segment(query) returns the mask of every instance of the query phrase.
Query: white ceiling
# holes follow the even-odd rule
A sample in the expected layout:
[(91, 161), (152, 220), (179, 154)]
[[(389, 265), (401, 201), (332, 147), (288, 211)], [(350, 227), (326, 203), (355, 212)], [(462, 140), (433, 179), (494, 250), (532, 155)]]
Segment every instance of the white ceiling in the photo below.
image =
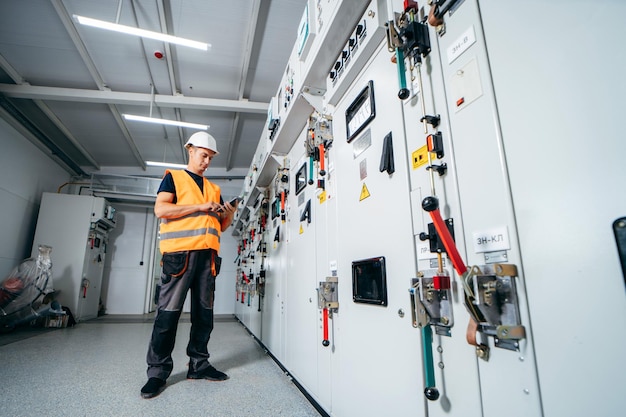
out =
[[(106, 173), (160, 177), (164, 169), (146, 167), (145, 160), (186, 163), (183, 144), (194, 129), (168, 127), (124, 120), (120, 114), (129, 113), (211, 125), (209, 131), (217, 140), (220, 155), (213, 160), (208, 176), (240, 178), (246, 174), (265, 125), (269, 100), (275, 95), (293, 45), (306, 0), (0, 0), (0, 115), (75, 174)], [(183, 37), (212, 44), (208, 52), (80, 25), (71, 17), (75, 14)], [(155, 57), (155, 50), (164, 53), (162, 60)]]

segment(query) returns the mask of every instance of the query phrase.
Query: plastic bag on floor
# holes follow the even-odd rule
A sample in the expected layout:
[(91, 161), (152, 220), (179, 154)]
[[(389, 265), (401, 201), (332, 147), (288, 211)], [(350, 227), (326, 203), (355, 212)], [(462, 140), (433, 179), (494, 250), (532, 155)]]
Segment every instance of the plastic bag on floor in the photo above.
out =
[(25, 260), (13, 269), (9, 275), (0, 284), (0, 326), (4, 328), (11, 328), (25, 322), (31, 321), (38, 317), (53, 314), (65, 314), (61, 309), (57, 312), (58, 303), (43, 305), (46, 295), (54, 291), (52, 283), (52, 265), (50, 256), (51, 246), (40, 245), (37, 258), (30, 258)]

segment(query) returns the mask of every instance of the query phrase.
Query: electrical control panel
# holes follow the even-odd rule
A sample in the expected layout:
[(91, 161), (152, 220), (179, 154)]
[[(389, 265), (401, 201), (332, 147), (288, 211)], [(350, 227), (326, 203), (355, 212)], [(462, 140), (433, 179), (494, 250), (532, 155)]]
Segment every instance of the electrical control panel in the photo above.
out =
[(117, 215), (116, 210), (113, 206), (108, 203), (108, 201), (102, 198), (93, 198), (93, 206), (91, 220), (92, 224), (96, 225), (101, 228), (108, 230), (114, 228), (116, 224), (117, 219)]
[(326, 80), (326, 96), (329, 104), (334, 105), (343, 95), (365, 64), (371, 57), (374, 51), (385, 37), (386, 8), (385, 1), (372, 0), (363, 15), (359, 18), (350, 35), (329, 71)]
[[(541, 131), (528, 122), (542, 102), (525, 94), (528, 89), (552, 99), (559, 86), (544, 87), (541, 77), (520, 84), (535, 69), (524, 60), (510, 60), (511, 44), (533, 55), (542, 53), (537, 33), (528, 35), (536, 42), (516, 43), (520, 32), (506, 27), (519, 25), (509, 11), (514, 6), (520, 15), (529, 5), (505, 6), (465, 0), (413, 1), (309, 0), (298, 30), (296, 45), (268, 111), (266, 156), (252, 167), (249, 210), (244, 235), (253, 243), (250, 233), (267, 221), (267, 269), (259, 267), (259, 249), (247, 253), (245, 277), (238, 288), (244, 293), (241, 316), (251, 321), (247, 295), (264, 294), (262, 341), (322, 407), (337, 416), (426, 414), (432, 417), (493, 417), (508, 413), (517, 416), (571, 414), (570, 393), (596, 388), (569, 386), (565, 394), (550, 382), (576, 373), (561, 366), (572, 356), (574, 362), (594, 351), (594, 342), (575, 337), (579, 323), (596, 325), (583, 308), (568, 311), (578, 319), (565, 327), (558, 345), (545, 340), (555, 325), (545, 310), (554, 296), (543, 283), (548, 282), (569, 298), (580, 300), (583, 292), (602, 291), (610, 276), (596, 289), (575, 283), (581, 264), (568, 262), (563, 254), (586, 250), (571, 245), (559, 249), (559, 239), (583, 235), (605, 248), (614, 245), (617, 239), (624, 213), (611, 212), (611, 222), (581, 235), (580, 231), (603, 216), (578, 222), (571, 216), (558, 216), (535, 201), (551, 201), (559, 180), (532, 166), (550, 166), (555, 153), (535, 153), (539, 143), (575, 151), (557, 130), (568, 124), (540, 120)], [(371, 369), (362, 365), (376, 356), (378, 369), (394, 369), (393, 387), (371, 381)], [(556, 164), (584, 183), (579, 167)], [(613, 359), (596, 356), (588, 370), (609, 364)], [(595, 402), (591, 407), (603, 407), (613, 416), (618, 406)], [(603, 306), (619, 317), (619, 302)], [(620, 376), (611, 375), (608, 385), (622, 386)], [(570, 42), (560, 41), (560, 52), (571, 48)], [(606, 263), (593, 260), (594, 268), (605, 270)], [(613, 241), (597, 243), (613, 230)], [(548, 254), (538, 240), (552, 242)], [(546, 359), (538, 366), (536, 348)], [(621, 346), (618, 342), (606, 348), (614, 353)], [(554, 12), (575, 13), (549, 5)], [(383, 388), (394, 395), (377, 396)], [(352, 272), (352, 280), (336, 280)], [(554, 59), (553, 48), (543, 60)], [(545, 164), (528, 164), (538, 158)], [(558, 234), (547, 231), (558, 225)]]

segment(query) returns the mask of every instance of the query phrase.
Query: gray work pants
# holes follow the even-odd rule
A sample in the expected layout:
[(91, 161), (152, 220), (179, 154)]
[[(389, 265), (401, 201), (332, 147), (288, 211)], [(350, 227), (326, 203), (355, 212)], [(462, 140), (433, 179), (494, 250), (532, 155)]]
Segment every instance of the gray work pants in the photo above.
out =
[(212, 264), (218, 258), (215, 250), (201, 250), (169, 253), (164, 254), (162, 260), (162, 271), (157, 306), (157, 312), (147, 356), (147, 378), (154, 377), (166, 380), (172, 372), (173, 366), (172, 353), (174, 346), (178, 324), (187, 292), (190, 290), (191, 302), (191, 325), (190, 336), (187, 348), (187, 354), (190, 358), (189, 371), (194, 372), (200, 372), (209, 366), (207, 345), (213, 328), (213, 308), (215, 284), (215, 276), (212, 272)]

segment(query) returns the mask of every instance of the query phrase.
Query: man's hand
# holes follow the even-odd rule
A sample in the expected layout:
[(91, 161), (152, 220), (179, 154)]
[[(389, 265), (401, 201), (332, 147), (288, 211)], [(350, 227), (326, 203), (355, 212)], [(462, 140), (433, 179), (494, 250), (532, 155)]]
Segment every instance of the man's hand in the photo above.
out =
[(236, 211), (238, 205), (238, 201), (235, 201), (234, 205), (230, 202), (226, 202), (217, 210), (227, 215), (228, 216), (234, 215)]
[(222, 216), (221, 225), (223, 231), (229, 227), (232, 223), (237, 207), (239, 203), (239, 200), (235, 200), (234, 205), (230, 202), (226, 202), (221, 206), (222, 208), (221, 212)]
[(222, 207), (219, 203), (213, 202), (209, 202), (200, 204), (182, 205), (172, 203), (175, 194), (165, 192), (161, 192), (157, 196), (154, 209), (155, 215), (159, 218), (171, 218), (169, 219), (178, 218), (196, 212), (208, 212), (212, 211), (217, 212)]
[(207, 212), (212, 211), (216, 212), (220, 212), (222, 208), (222, 207), (219, 203), (213, 202), (208, 202), (206, 203), (200, 204), (199, 207), (198, 211), (202, 211)]

